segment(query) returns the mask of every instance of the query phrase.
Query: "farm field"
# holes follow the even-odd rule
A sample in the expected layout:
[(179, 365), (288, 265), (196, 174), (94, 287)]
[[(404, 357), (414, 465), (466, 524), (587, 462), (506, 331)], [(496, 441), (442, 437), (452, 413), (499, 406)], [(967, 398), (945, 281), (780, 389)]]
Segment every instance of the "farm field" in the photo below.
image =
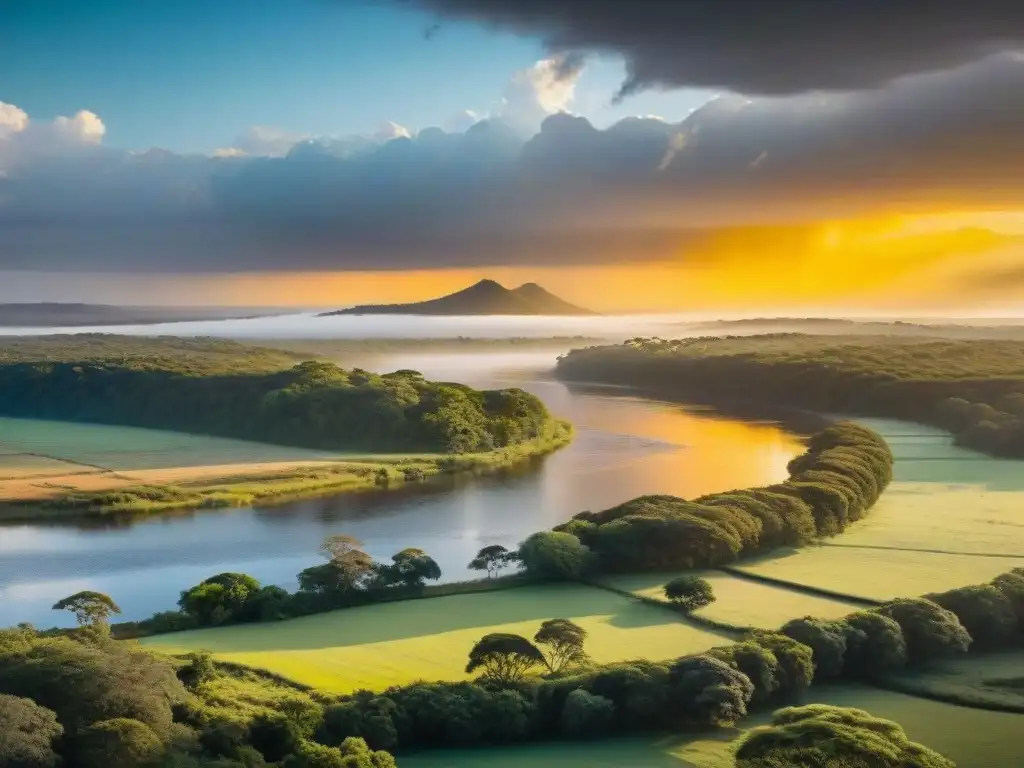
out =
[(946, 697), (954, 697), (959, 701), (982, 707), (990, 707), (1020, 712), (1024, 717), (1024, 651), (1011, 651), (967, 656), (940, 661), (921, 674), (899, 676), (895, 682), (907, 686), (909, 690)]
[(298, 682), (331, 692), (348, 692), (362, 688), (377, 689), (418, 680), (467, 680), (464, 670), (469, 650), (478, 639), (491, 632), (510, 632), (532, 637), (544, 619), (568, 617), (588, 630), (587, 652), (599, 663), (638, 658), (669, 659), (730, 642), (729, 636), (686, 624), (670, 612), (595, 588), (578, 585), (550, 585), (408, 601), (341, 610), (277, 623), (235, 626), (170, 634), (141, 639), (141, 643), (153, 649), (175, 654), (207, 649), (218, 658), (271, 671)]
[(894, 480), (867, 517), (821, 546), (781, 553), (741, 563), (739, 569), (750, 573), (878, 600), (929, 593), (988, 581), (994, 576), (1024, 564), (1024, 475), (1019, 461), (993, 458), (955, 445), (947, 432), (918, 425), (883, 419), (857, 419), (885, 437), (895, 455)]
[[(856, 603), (814, 596), (741, 578), (719, 571), (706, 571), (695, 573), (711, 583), (716, 600), (711, 605), (693, 612), (697, 616), (735, 626), (776, 629), (790, 619), (810, 615), (828, 619), (841, 617), (861, 609)], [(661, 574), (633, 574), (608, 577), (601, 580), (610, 586), (649, 598), (664, 599), (663, 586), (677, 573)]]
[[(899, 722), (911, 738), (947, 755), (960, 768), (1001, 768), (1018, 764), (1020, 732), (1024, 725), (1024, 715), (974, 710), (854, 685), (833, 688), (812, 689), (808, 703), (821, 703), (864, 709), (874, 715)], [(629, 739), (567, 744), (547, 744), (505, 749), (432, 752), (399, 757), (402, 768), (473, 768), (484, 765), (500, 768), (525, 768), (541, 765), (605, 768), (624, 766), (631, 768), (732, 768), (731, 743), (743, 733), (738, 730), (724, 730), (687, 739), (675, 737), (658, 740)], [(769, 722), (770, 716), (764, 712), (742, 722), (745, 729)]]

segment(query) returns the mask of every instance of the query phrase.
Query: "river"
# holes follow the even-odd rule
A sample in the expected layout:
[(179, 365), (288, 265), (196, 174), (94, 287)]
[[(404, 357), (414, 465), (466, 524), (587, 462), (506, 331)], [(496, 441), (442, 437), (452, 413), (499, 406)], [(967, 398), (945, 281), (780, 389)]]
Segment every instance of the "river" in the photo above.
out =
[(26, 621), (41, 626), (66, 625), (71, 615), (49, 609), (57, 599), (85, 588), (109, 593), (123, 609), (122, 620), (136, 620), (174, 607), (180, 591), (218, 572), (246, 571), (263, 582), (294, 588), (296, 572), (318, 562), (317, 547), (328, 534), (345, 533), (358, 537), (378, 560), (408, 546), (422, 547), (440, 563), (446, 580), (470, 577), (466, 565), (480, 547), (494, 542), (513, 547), (529, 533), (550, 527), (583, 510), (605, 508), (638, 495), (663, 493), (690, 497), (709, 492), (764, 484), (785, 479), (787, 461), (801, 450), (798, 438), (775, 422), (729, 418), (711, 411), (642, 398), (617, 388), (565, 384), (550, 377), (556, 355), (551, 353), (409, 354), (359, 362), (380, 371), (411, 367), (434, 379), (459, 381), (481, 388), (520, 386), (542, 398), (554, 413), (575, 423), (577, 437), (569, 447), (514, 472), (392, 491), (342, 495), (275, 506), (157, 516), (119, 526), (98, 527), (94, 524), (23, 524), (0, 527), (0, 626)]

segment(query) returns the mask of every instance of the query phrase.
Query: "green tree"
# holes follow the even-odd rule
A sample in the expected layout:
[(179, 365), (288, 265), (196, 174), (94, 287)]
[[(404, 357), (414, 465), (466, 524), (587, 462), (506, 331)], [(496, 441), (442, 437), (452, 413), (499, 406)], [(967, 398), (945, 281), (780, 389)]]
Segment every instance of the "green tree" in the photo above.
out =
[(82, 626), (89, 626), (106, 625), (109, 618), (112, 614), (120, 614), (121, 610), (111, 597), (103, 593), (92, 591), (82, 591), (62, 599), (53, 605), (53, 610), (67, 610), (74, 613), (78, 624)]
[(783, 634), (807, 646), (812, 649), (815, 668), (815, 678), (827, 679), (839, 676), (843, 671), (850, 627), (840, 621), (830, 621), (809, 617), (805, 617), (788, 621), (779, 631)]
[(514, 562), (514, 556), (505, 546), (495, 544), (481, 548), (474, 559), (469, 563), (468, 567), (473, 570), (486, 571), (489, 578), (493, 578), (499, 572)]
[(576, 579), (584, 573), (591, 563), (592, 553), (578, 538), (569, 533), (544, 531), (533, 534), (520, 544), (518, 558), (528, 573), (542, 578), (555, 580)]
[(337, 582), (337, 588), (344, 590), (350, 590), (360, 585), (362, 581), (373, 574), (375, 564), (371, 556), (362, 550), (363, 544), (358, 538), (342, 534), (326, 537), (320, 548), (327, 557), (336, 574)]
[(581, 687), (570, 692), (565, 700), (560, 719), (560, 730), (564, 735), (575, 738), (593, 738), (603, 736), (609, 733), (615, 713), (614, 702), (604, 697), (590, 693)]
[(926, 595), (926, 597), (955, 614), (978, 648), (984, 649), (998, 648), (1007, 644), (1018, 632), (1018, 618), (1012, 601), (999, 589), (991, 584), (968, 586), (937, 594)]
[(544, 621), (533, 639), (538, 644), (545, 647), (544, 662), (551, 673), (559, 673), (570, 667), (584, 665), (590, 660), (583, 647), (587, 636), (586, 630), (568, 619), (560, 618)]
[(58, 765), (59, 759), (53, 747), (55, 741), (64, 733), (54, 712), (37, 704), (30, 699), (0, 694), (0, 764), (6, 768), (53, 768)]
[(664, 594), (672, 603), (678, 606), (684, 611), (688, 613), (711, 604), (716, 600), (711, 585), (708, 581), (700, 577), (692, 575), (685, 575), (671, 579), (664, 587)]
[(182, 611), (194, 617), (203, 626), (217, 625), (243, 619), (247, 611), (249, 601), (260, 591), (261, 585), (256, 579), (246, 574), (229, 572), (225, 572), (206, 579), (190, 589), (182, 592), (178, 604)]
[(679, 658), (670, 665), (670, 693), (672, 705), (680, 712), (687, 724), (703, 726), (730, 726), (747, 714), (747, 709), (753, 697), (755, 687), (747, 676), (724, 662), (706, 655)]
[(156, 733), (144, 723), (128, 718), (117, 718), (95, 723), (84, 728), (74, 739), (76, 762), (82, 768), (143, 768), (151, 765), (163, 751), (163, 747)]
[(926, 747), (910, 741), (898, 723), (877, 718), (862, 710), (817, 704), (781, 709), (774, 713), (772, 725), (753, 729), (740, 741), (735, 752), (737, 768), (772, 768), (784, 766), (809, 766), (824, 768), (846, 766), (869, 766), (876, 768), (955, 768), (953, 762)]
[(421, 549), (415, 548), (406, 548), (392, 556), (393, 563), (383, 569), (385, 577), (388, 582), (401, 584), (408, 588), (423, 588), (425, 580), (437, 581), (441, 576), (441, 570), (437, 563)]
[(543, 655), (538, 648), (525, 638), (519, 635), (508, 633), (492, 633), (485, 636), (474, 645), (470, 652), (466, 672), (471, 674), (478, 669), (483, 669), (483, 676), (500, 686), (507, 687), (520, 682), (528, 671), (546, 662)]

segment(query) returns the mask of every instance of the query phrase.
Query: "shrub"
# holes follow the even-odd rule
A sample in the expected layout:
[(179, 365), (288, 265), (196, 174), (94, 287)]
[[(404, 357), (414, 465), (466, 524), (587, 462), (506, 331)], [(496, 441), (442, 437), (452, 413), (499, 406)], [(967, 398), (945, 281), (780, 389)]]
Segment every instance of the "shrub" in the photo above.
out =
[(966, 652), (971, 642), (971, 637), (960, 623), (956, 615), (930, 600), (922, 598), (902, 598), (888, 602), (876, 610), (883, 615), (888, 616), (898, 623), (906, 640), (909, 662), (922, 663), (932, 659), (941, 658)]
[(843, 670), (849, 632), (850, 628), (843, 622), (829, 621), (808, 617), (788, 621), (779, 631), (783, 634), (812, 649), (813, 655), (815, 678), (833, 678), (839, 676)]
[(851, 630), (847, 637), (847, 651), (845, 657), (844, 673), (851, 678), (873, 679), (905, 666), (908, 658), (907, 645), (900, 625), (893, 618), (874, 611), (863, 611), (846, 616), (843, 621)]
[(996, 648), (1006, 645), (1015, 635), (1018, 629), (1018, 618), (1012, 602), (1007, 596), (995, 586), (990, 584), (963, 587), (942, 593), (926, 595), (927, 599), (931, 600), (956, 615), (960, 622), (979, 648)]
[(678, 606), (684, 611), (688, 613), (711, 604), (715, 601), (712, 586), (708, 581), (700, 577), (691, 575), (685, 575), (671, 579), (664, 587), (665, 596), (674, 604)]
[(582, 575), (591, 563), (591, 551), (571, 534), (559, 532), (539, 532), (528, 537), (519, 547), (518, 558), (528, 573), (542, 578), (555, 580), (575, 579)]
[(602, 696), (592, 694), (581, 688), (571, 691), (566, 698), (560, 721), (560, 729), (564, 735), (574, 738), (594, 738), (606, 735), (615, 715), (615, 707), (612, 701)]
[(142, 768), (151, 764), (162, 751), (161, 741), (151, 728), (141, 722), (128, 718), (116, 718), (95, 723), (85, 728), (74, 737), (76, 761), (81, 768)]

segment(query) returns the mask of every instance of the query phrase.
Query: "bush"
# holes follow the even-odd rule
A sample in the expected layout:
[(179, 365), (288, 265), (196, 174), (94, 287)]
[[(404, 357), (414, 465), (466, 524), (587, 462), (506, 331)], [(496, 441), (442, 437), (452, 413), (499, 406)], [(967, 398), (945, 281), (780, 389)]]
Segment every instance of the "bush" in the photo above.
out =
[(892, 617), (871, 611), (863, 611), (846, 616), (843, 621), (851, 630), (847, 637), (847, 651), (845, 657), (844, 674), (855, 679), (873, 679), (904, 667), (908, 659), (907, 644), (900, 625)]
[(848, 636), (851, 630), (846, 623), (817, 619), (812, 616), (788, 621), (779, 631), (783, 634), (812, 649), (813, 655), (815, 678), (836, 678), (843, 672)]
[(779, 664), (777, 693), (776, 698), (780, 700), (793, 700), (803, 695), (813, 681), (814, 673), (813, 652), (811, 648), (783, 634), (764, 632), (751, 633), (750, 641), (772, 652)]
[(665, 596), (674, 604), (680, 607), (684, 612), (688, 613), (711, 604), (715, 601), (712, 586), (708, 581), (698, 576), (687, 575), (674, 578), (667, 583), (664, 588)]
[(562, 712), (560, 723), (560, 729), (563, 734), (572, 738), (595, 738), (607, 735), (615, 714), (615, 707), (612, 701), (604, 697), (590, 693), (583, 689), (577, 689), (568, 694)]
[(753, 696), (754, 686), (745, 675), (722, 661), (705, 655), (681, 658), (670, 666), (670, 697), (675, 709), (679, 710), (687, 724), (706, 726), (731, 726), (747, 714), (747, 708)]
[(539, 532), (528, 537), (519, 547), (518, 558), (528, 573), (540, 578), (556, 580), (576, 579), (586, 571), (591, 562), (591, 551), (573, 535), (560, 532)]
[(152, 764), (162, 751), (161, 741), (151, 728), (141, 722), (128, 718), (117, 718), (92, 724), (80, 731), (74, 738), (76, 762), (81, 768), (143, 768)]
[(30, 699), (0, 694), (0, 764), (6, 768), (55, 768), (59, 763), (59, 758), (54, 749), (54, 744), (64, 732), (53, 711), (40, 706)]
[(942, 593), (926, 595), (925, 597), (955, 614), (978, 648), (989, 649), (1005, 646), (1016, 635), (1018, 628), (1018, 618), (1013, 604), (1006, 594), (990, 584), (963, 587)]
[(892, 618), (900, 627), (907, 644), (908, 660), (912, 663), (923, 663), (933, 659), (943, 658), (966, 652), (972, 641), (971, 637), (960, 623), (956, 615), (930, 600), (922, 598), (902, 598), (888, 602), (876, 610), (883, 615)]
[(882, 768), (956, 768), (951, 761), (921, 745), (911, 742), (897, 723), (873, 717), (865, 711), (822, 705), (811, 705), (783, 709), (775, 712), (771, 726), (752, 729), (736, 747), (736, 768), (781, 768), (785, 766), (805, 766), (817, 768), (863, 767)]
[(746, 675), (754, 686), (753, 703), (758, 704), (768, 701), (775, 695), (780, 686), (780, 664), (772, 651), (752, 641), (745, 641), (710, 649), (704, 654), (726, 663)]

